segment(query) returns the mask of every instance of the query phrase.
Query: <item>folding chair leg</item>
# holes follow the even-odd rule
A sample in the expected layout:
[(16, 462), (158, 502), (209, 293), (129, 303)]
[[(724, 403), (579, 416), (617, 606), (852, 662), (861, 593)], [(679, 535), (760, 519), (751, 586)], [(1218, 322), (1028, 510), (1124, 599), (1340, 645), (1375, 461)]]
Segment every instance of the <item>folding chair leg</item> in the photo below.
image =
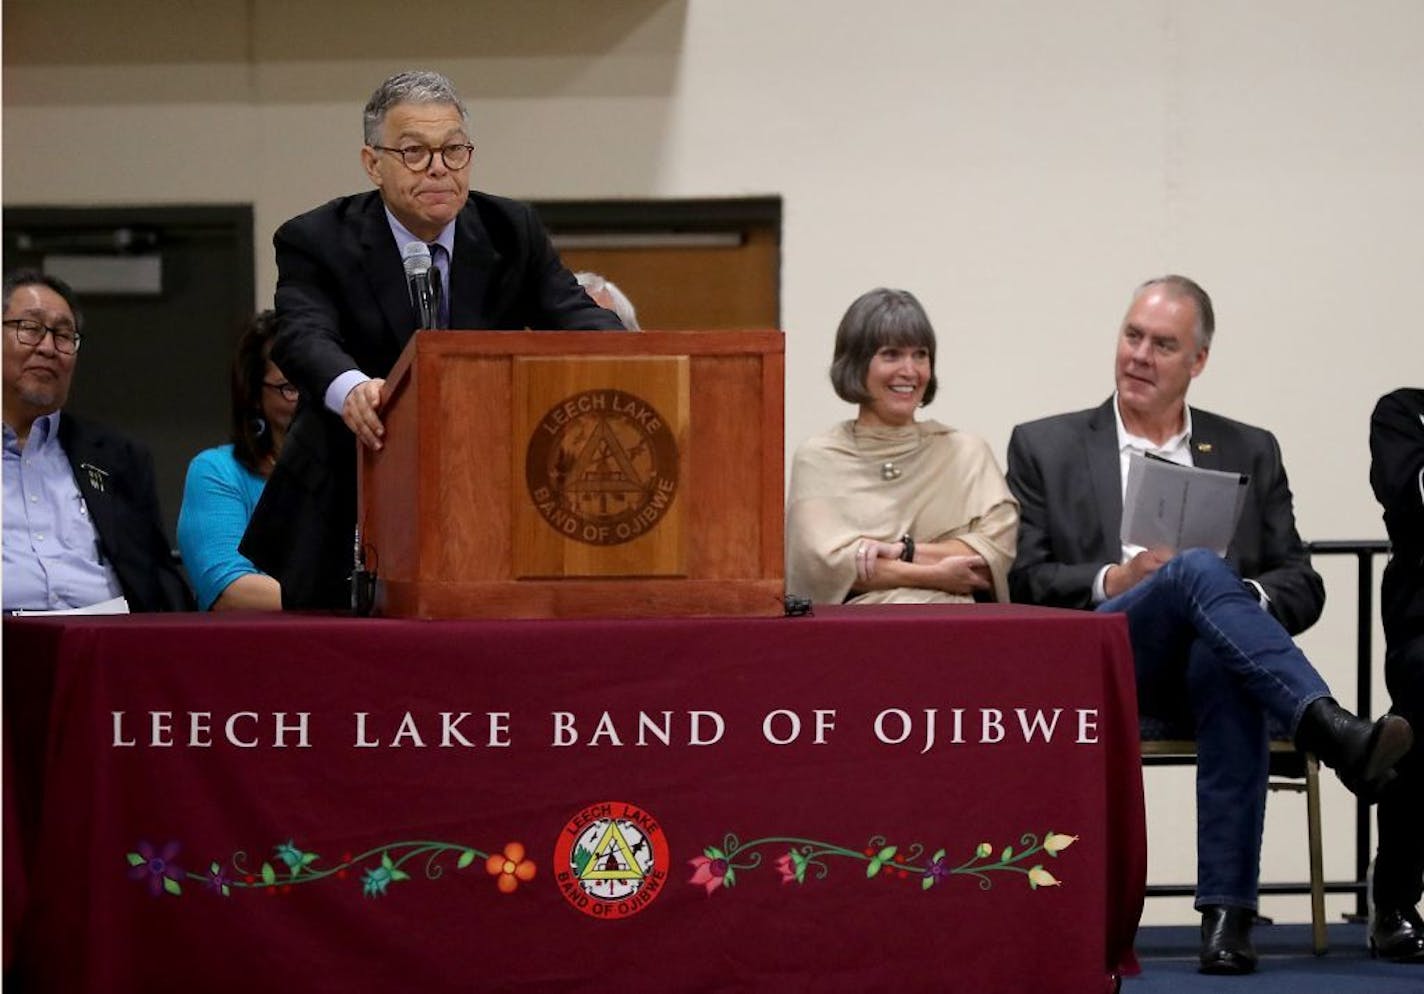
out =
[(1311, 893), (1312, 946), (1314, 954), (1318, 956), (1326, 954), (1328, 947), (1324, 901), (1324, 887), (1319, 779), (1319, 762), (1313, 754), (1307, 753), (1305, 757), (1310, 885)]

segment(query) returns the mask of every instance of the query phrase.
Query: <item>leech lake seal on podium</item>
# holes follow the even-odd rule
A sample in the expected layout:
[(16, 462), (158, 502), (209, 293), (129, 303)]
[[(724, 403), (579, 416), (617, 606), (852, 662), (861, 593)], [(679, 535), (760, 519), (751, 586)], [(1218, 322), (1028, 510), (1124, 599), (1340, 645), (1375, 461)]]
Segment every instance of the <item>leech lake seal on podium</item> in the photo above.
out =
[(672, 505), (678, 486), (679, 455), (676, 438), (666, 419), (647, 400), (618, 389), (594, 389), (572, 395), (548, 409), (533, 432), (526, 451), (525, 473), (529, 494), (541, 517), (560, 535), (591, 545), (608, 546), (632, 541), (654, 528)]

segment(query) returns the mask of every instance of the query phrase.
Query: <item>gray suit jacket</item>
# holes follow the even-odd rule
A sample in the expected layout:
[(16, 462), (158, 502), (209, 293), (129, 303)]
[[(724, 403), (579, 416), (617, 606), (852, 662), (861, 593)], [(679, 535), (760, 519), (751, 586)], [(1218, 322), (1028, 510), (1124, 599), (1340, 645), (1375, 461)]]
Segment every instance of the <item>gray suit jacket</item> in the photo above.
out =
[[(1047, 418), (1016, 426), (1009, 443), (1007, 481), (1021, 508), (1017, 556), (1008, 581), (1013, 601), (1090, 609), (1092, 582), (1102, 566), (1120, 561), (1121, 476), (1112, 398), (1097, 408)], [(1295, 528), (1292, 499), (1277, 440), (1267, 431), (1193, 408), (1192, 458), (1198, 467), (1249, 474), (1248, 496), (1226, 558), (1244, 578), (1256, 580), (1268, 594), (1272, 613), (1291, 634), (1299, 633), (1317, 621), (1324, 604), (1324, 587)]]

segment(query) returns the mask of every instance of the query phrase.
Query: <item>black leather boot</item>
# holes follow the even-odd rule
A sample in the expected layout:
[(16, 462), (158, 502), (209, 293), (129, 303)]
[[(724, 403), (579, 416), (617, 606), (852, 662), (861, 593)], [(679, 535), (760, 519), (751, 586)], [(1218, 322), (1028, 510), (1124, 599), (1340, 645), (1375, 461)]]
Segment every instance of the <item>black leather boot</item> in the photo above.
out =
[(1376, 908), (1370, 926), (1369, 943), (1372, 956), (1396, 962), (1424, 964), (1424, 921), (1413, 907), (1399, 909)]
[(1374, 801), (1381, 789), (1393, 779), (1395, 764), (1409, 752), (1413, 742), (1413, 733), (1408, 721), (1400, 716), (1387, 714), (1372, 724), (1341, 708), (1334, 699), (1326, 697), (1313, 701), (1301, 718), (1296, 735), (1296, 747), (1315, 754), (1321, 761), (1334, 770), (1346, 787), (1362, 798)]
[(1215, 905), (1202, 907), (1201, 946), (1199, 958), (1199, 971), (1206, 974), (1238, 975), (1252, 973), (1257, 966), (1258, 958), (1250, 939), (1250, 932), (1255, 920), (1255, 912), (1247, 908)]

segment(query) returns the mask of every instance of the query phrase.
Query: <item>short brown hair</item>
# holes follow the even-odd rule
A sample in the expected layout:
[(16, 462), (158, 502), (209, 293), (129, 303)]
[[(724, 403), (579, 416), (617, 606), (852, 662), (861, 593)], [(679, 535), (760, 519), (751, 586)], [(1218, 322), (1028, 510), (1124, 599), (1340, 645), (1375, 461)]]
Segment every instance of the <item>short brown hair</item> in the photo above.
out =
[(870, 362), (879, 349), (886, 346), (906, 346), (927, 348), (929, 354), (931, 374), (921, 402), (922, 406), (930, 403), (936, 394), (937, 378), (934, 373), (936, 346), (934, 330), (922, 306), (913, 294), (905, 290), (876, 288), (860, 296), (848, 308), (837, 329), (833, 358), (829, 375), (836, 394), (848, 403), (861, 404), (870, 400), (865, 384)]

